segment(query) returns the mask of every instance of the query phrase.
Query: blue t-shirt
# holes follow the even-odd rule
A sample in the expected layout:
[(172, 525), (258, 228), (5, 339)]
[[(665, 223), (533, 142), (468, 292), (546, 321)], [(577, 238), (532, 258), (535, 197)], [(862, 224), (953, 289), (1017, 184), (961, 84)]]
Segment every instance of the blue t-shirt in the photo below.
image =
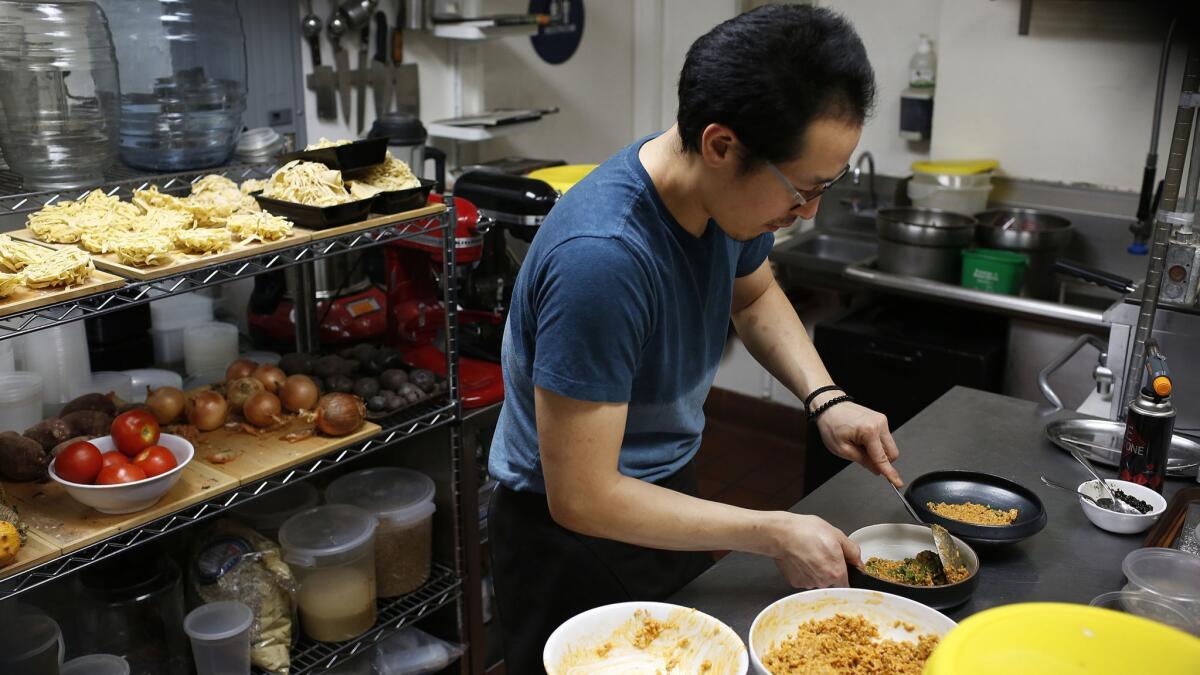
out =
[(649, 136), (619, 151), (563, 196), (541, 226), (517, 275), (501, 355), (506, 396), (492, 445), (488, 471), (500, 483), (514, 490), (545, 493), (535, 420), (534, 385), (576, 400), (629, 403), (618, 469), (625, 475), (657, 482), (689, 463), (699, 447), (704, 421), (702, 406), (712, 384), (727, 336), (734, 278), (752, 273), (763, 263), (774, 241), (769, 233), (745, 243), (730, 238), (711, 219), (699, 239), (685, 231), (667, 210), (637, 155)]

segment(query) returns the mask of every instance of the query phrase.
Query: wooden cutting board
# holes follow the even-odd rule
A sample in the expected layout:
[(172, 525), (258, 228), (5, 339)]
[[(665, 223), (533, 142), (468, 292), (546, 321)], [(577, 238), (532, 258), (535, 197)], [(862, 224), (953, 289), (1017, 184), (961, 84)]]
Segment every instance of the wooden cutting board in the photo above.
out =
[(0, 567), (0, 579), (4, 578), (56, 557), (60, 554), (61, 549), (34, 532), (28, 532), (26, 542), (19, 551), (15, 561), (6, 566)]
[(22, 285), (14, 294), (0, 300), (0, 317), (33, 309), (121, 287), (126, 283), (124, 279), (102, 271), (96, 270), (85, 284), (65, 288), (31, 289)]
[[(299, 421), (293, 421), (287, 428), (255, 436), (239, 430), (220, 429), (202, 434), (196, 445), (196, 461), (242, 484), (248, 483), (316, 458), (340, 448), (362, 441), (380, 432), (382, 427), (366, 421), (359, 430), (350, 435), (337, 438), (317, 436), (293, 443), (281, 440), (280, 436), (309, 426)], [(231, 449), (237, 453), (236, 458), (224, 464), (214, 464), (208, 460), (213, 454)]]
[(446, 207), (442, 204), (431, 204), (424, 207), (410, 211), (387, 215), (380, 215), (374, 214), (365, 220), (357, 222), (325, 229), (311, 231), (311, 239), (315, 241), (375, 228), (390, 224), (427, 216), (439, 214), (445, 211)]
[(205, 465), (196, 458), (182, 469), (180, 481), (157, 503), (144, 511), (131, 514), (115, 515), (103, 514), (74, 500), (60, 484), (54, 482), (38, 483), (5, 483), (4, 488), (11, 500), (15, 501), (22, 518), (28, 525), (30, 530), (60, 549), (65, 554), (185, 507), (208, 499), (237, 485), (236, 480)]
[[(291, 235), (283, 239), (271, 242), (235, 243), (227, 250), (220, 253), (203, 255), (172, 252), (170, 261), (164, 264), (148, 267), (138, 267), (120, 262), (115, 254), (91, 254), (97, 268), (136, 280), (151, 280), (213, 265), (259, 255), (272, 251), (305, 243), (311, 239), (312, 232), (295, 226)], [(29, 230), (27, 228), (9, 233), (12, 238), (56, 249), (77, 247), (73, 244), (50, 244), (37, 240)]]

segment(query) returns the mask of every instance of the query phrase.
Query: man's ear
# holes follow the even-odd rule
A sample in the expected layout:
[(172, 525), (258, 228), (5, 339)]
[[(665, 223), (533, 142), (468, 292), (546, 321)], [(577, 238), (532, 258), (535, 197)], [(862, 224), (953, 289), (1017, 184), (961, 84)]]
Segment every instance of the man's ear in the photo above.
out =
[(736, 167), (741, 160), (741, 150), (736, 134), (727, 126), (715, 123), (711, 123), (703, 130), (701, 140), (701, 155), (706, 166), (718, 169), (723, 168)]

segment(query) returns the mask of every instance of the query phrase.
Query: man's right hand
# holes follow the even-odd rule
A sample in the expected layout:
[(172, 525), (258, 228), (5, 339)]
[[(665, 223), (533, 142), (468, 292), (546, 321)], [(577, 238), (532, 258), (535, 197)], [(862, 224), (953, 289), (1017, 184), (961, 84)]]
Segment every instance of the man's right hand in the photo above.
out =
[(859, 547), (842, 532), (816, 516), (795, 514), (787, 512), (770, 512), (768, 516), (767, 536), (772, 540), (774, 548), (773, 556), (780, 570), (791, 585), (798, 588), (844, 587), (848, 585), (847, 565), (861, 566)]

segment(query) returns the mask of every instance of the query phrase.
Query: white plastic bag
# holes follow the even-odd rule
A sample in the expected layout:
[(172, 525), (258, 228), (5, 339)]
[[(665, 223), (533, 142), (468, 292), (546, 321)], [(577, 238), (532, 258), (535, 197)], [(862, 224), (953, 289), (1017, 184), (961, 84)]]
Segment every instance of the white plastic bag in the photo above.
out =
[(415, 627), (409, 627), (382, 641), (376, 647), (371, 659), (377, 675), (423, 675), (440, 671), (462, 656), (464, 650), (462, 646), (439, 639)]

